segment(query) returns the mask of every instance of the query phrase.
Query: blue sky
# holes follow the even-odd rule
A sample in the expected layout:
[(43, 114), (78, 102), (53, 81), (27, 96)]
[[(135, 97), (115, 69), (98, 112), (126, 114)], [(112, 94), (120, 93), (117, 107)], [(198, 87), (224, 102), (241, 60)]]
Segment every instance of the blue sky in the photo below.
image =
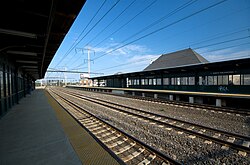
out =
[[(215, 0), (120, 0), (87, 0), (81, 11), (64, 39), (52, 61), (49, 68), (54, 69), (67, 70), (88, 71), (87, 64), (87, 49), (90, 48), (91, 64), (91, 72), (100, 73), (107, 75), (114, 74), (118, 72), (128, 72), (141, 71), (154, 60), (162, 54), (169, 53), (190, 47), (211, 62), (218, 61), (250, 57), (250, 0), (227, 0), (225, 1)], [(79, 74), (67, 74), (68, 79), (79, 79)], [(53, 78), (55, 73), (49, 73), (45, 75)], [(92, 74), (91, 77), (99, 76)], [(214, 4), (221, 2), (218, 6)], [(208, 8), (213, 5), (215, 6)]]

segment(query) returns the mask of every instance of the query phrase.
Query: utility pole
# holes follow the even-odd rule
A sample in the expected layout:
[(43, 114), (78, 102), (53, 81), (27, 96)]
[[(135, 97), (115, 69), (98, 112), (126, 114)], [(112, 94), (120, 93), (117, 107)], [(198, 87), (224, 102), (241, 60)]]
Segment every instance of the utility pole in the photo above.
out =
[(87, 51), (88, 49), (88, 75), (90, 79), (90, 59), (91, 61), (90, 56), (90, 49), (88, 47)]
[[(67, 79), (66, 72), (64, 74), (65, 86), (67, 85)], [(65, 68), (65, 72), (67, 69), (65, 66)]]
[[(87, 61), (88, 65), (88, 80), (91, 76), (91, 61), (94, 61), (92, 60), (91, 59), (91, 51), (93, 51), (95, 55), (95, 51), (91, 49), (89, 48), (91, 47), (86, 47), (88, 48), (77, 48), (76, 51), (77, 49), (82, 51), (81, 52), (85, 51), (83, 50), (87, 50), (87, 60), (85, 59), (84, 61), (84, 65), (86, 62)], [(89, 85), (89, 80), (88, 83)]]

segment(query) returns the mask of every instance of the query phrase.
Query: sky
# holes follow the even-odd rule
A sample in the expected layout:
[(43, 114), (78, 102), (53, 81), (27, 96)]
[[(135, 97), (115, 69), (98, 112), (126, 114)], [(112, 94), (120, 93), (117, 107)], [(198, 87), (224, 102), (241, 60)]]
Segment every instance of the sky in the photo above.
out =
[[(211, 62), (229, 60), (250, 57), (250, 0), (148, 0), (87, 0), (56, 53), (48, 68), (50, 70), (62, 70), (88, 72), (88, 53), (90, 57), (90, 67), (91, 77), (141, 71), (161, 55), (184, 49), (191, 48), (198, 53)], [(80, 73), (67, 73), (66, 76), (69, 80), (80, 80)], [(60, 73), (51, 73), (46, 73), (45, 77), (65, 76)]]

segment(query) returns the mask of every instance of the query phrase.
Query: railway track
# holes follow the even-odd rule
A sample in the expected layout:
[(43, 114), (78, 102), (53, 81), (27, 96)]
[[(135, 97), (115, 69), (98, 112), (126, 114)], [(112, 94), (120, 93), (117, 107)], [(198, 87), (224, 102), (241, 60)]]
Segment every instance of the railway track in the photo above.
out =
[[(213, 142), (221, 144), (223, 146), (220, 148), (227, 150), (230, 148), (236, 149), (240, 155), (245, 155), (250, 152), (250, 137), (239, 134), (232, 133), (221, 130), (208, 127), (196, 124), (165, 116), (149, 112), (136, 108), (118, 104), (116, 103), (87, 96), (67, 90), (66, 89), (67, 94), (84, 100), (93, 103), (106, 107), (110, 108), (120, 113), (121, 113), (138, 118), (142, 120), (146, 120), (152, 124), (158, 124), (159, 127), (164, 127), (169, 130), (172, 129), (176, 129), (180, 135), (184, 132), (188, 134), (190, 138), (199, 137), (205, 139), (205, 143), (211, 143)], [(61, 90), (62, 93), (65, 90)]]
[(194, 108), (198, 110), (200, 109), (204, 109), (208, 110), (212, 112), (225, 113), (231, 113), (237, 115), (249, 116), (250, 114), (250, 110), (246, 109), (239, 109), (228, 107), (218, 107), (210, 105), (206, 105), (194, 103), (190, 103), (181, 101), (172, 101), (164, 99), (158, 98), (157, 99), (155, 98), (138, 96), (134, 96), (126, 94), (123, 95), (119, 94), (104, 92), (106, 93), (95, 91), (90, 91), (93, 92), (116, 96), (129, 98), (137, 100), (152, 102), (157, 103), (163, 104), (162, 103), (172, 106), (175, 106), (187, 108)]
[(137, 139), (117, 128), (116, 128), (93, 114), (85, 110), (75, 103), (69, 100), (62, 95), (57, 91), (49, 89), (50, 94), (59, 104), (63, 106), (72, 117), (80, 124), (89, 131), (91, 135), (95, 137), (111, 154), (116, 156), (122, 163), (120, 164), (136, 164), (140, 165), (153, 164), (169, 165), (175, 164), (179, 165), (179, 162), (169, 157), (163, 153), (149, 146), (141, 141)]

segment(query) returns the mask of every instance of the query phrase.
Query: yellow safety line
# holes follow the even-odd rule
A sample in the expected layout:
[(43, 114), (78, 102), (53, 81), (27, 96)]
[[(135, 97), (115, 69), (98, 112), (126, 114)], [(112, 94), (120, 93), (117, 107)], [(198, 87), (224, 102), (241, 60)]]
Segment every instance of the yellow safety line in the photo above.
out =
[(82, 164), (91, 165), (89, 164), (94, 165), (94, 164), (98, 165), (102, 164), (103, 165), (118, 165), (119, 163), (103, 148), (96, 141), (87, 131), (83, 128), (65, 111), (50, 95), (47, 91), (45, 91), (45, 95), (47, 96), (49, 104), (51, 105), (54, 110), (56, 114), (56, 116), (60, 123), (71, 144), (78, 156), (82, 163)]

